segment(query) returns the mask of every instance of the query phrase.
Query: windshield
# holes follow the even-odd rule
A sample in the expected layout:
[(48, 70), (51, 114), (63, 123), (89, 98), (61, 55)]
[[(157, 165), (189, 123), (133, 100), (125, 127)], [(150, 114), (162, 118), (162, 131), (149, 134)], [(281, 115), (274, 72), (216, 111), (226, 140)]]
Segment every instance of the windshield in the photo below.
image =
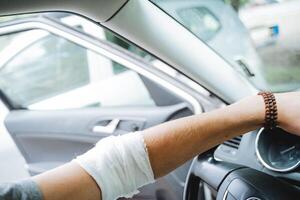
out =
[(232, 67), (249, 80), (260, 90), (270, 90), (276, 92), (288, 91), (295, 90), (300, 88), (300, 28), (297, 21), (300, 17), (300, 0), (213, 0), (153, 0), (153, 2), (180, 23), (202, 41), (215, 50), (216, 52), (230, 63)]

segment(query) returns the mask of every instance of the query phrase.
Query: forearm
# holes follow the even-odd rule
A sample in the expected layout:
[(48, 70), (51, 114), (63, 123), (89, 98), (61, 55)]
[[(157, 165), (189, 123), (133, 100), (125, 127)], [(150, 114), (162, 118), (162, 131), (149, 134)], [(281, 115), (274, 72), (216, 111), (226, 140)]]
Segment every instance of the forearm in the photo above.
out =
[(252, 96), (254, 97), (249, 97), (237, 103), (215, 111), (172, 121), (143, 131), (145, 142), (148, 149), (151, 165), (156, 178), (166, 175), (168, 173), (196, 155), (205, 151), (224, 141), (262, 126), (264, 119), (264, 104), (262, 98), (259, 96)]

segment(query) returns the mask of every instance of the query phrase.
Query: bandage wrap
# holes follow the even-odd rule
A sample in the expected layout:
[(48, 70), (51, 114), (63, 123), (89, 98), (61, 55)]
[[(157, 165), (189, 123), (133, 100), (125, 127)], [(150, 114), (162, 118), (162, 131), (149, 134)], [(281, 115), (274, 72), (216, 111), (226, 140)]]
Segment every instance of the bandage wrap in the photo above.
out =
[(108, 137), (99, 141), (93, 149), (78, 157), (74, 160), (91, 175), (97, 183), (101, 189), (102, 195), (102, 200), (113, 200), (119, 197), (131, 197), (138, 192), (137, 188), (150, 183), (154, 182), (154, 177), (149, 158), (142, 134), (135, 132), (136, 133), (131, 133), (121, 136), (114, 136)]

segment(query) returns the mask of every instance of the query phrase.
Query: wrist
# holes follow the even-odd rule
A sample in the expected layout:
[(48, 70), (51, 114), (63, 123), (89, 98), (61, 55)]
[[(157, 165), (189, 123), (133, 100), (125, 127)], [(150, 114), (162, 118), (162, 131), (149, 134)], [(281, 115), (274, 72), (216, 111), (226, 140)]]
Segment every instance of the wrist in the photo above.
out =
[(241, 113), (239, 116), (241, 121), (243, 121), (246, 125), (252, 127), (250, 128), (255, 129), (263, 126), (265, 119), (265, 106), (264, 101), (262, 97), (258, 95), (254, 95), (245, 98), (237, 103), (235, 108), (237, 112)]
[(265, 105), (264, 101), (262, 97), (258, 95), (254, 95), (249, 98), (248, 110), (250, 118), (252, 121), (253, 125), (257, 126), (257, 128), (263, 126), (263, 125), (265, 122)]

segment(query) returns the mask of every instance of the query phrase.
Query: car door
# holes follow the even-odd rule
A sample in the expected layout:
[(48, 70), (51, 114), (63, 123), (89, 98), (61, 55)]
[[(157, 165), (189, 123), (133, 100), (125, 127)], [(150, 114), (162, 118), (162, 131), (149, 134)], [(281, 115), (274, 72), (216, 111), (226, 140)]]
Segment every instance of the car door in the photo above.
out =
[[(4, 23), (0, 26), (0, 92), (2, 101), (9, 109), (9, 113), (6, 117), (4, 124), (26, 161), (26, 167), (31, 175), (36, 175), (65, 163), (88, 150), (98, 141), (107, 136), (124, 134), (134, 131), (138, 131), (171, 120), (202, 112), (201, 102), (204, 98), (190, 88), (154, 67), (140, 58), (110, 43), (88, 35), (48, 18), (38, 17), (31, 17)], [(181, 199), (185, 176), (189, 167), (188, 163), (166, 177), (149, 186), (144, 187), (141, 193), (135, 198), (146, 199)]]

